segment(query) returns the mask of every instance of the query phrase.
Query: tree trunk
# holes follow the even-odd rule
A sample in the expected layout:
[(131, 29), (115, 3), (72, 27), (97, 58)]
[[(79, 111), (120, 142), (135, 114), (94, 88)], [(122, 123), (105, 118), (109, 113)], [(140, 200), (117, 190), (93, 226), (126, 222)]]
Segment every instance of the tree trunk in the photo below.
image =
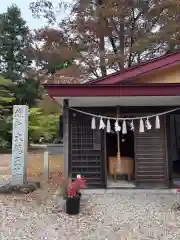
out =
[[(105, 59), (105, 43), (104, 34), (102, 33), (100, 33), (99, 41), (100, 41), (99, 47), (100, 53), (100, 67), (102, 76), (106, 76), (107, 74)], [(101, 0), (97, 0), (97, 3), (99, 6), (102, 5), (103, 1)], [(99, 21), (101, 21), (101, 16), (99, 16)]]
[(104, 36), (100, 36), (100, 43), (99, 47), (100, 51), (100, 67), (102, 76), (106, 76), (107, 74), (105, 59), (105, 45)]
[(125, 32), (124, 21), (121, 21), (120, 26), (120, 40), (119, 38), (120, 44), (120, 53), (122, 57), (121, 64), (122, 68), (124, 68), (125, 61), (124, 60), (124, 49), (125, 45), (124, 42), (125, 38), (124, 40), (125, 36)]

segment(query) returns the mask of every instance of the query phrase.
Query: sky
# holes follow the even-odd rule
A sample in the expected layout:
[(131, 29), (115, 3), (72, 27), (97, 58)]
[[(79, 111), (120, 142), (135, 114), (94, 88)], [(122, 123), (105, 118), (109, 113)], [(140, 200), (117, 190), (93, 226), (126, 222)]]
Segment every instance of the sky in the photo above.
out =
[[(43, 19), (34, 19), (31, 12), (29, 8), (29, 2), (30, 4), (31, 0), (0, 0), (1, 5), (0, 9), (0, 13), (4, 12), (8, 9), (6, 8), (12, 5), (12, 4), (16, 4), (21, 10), (22, 16), (27, 22), (28, 26), (32, 29), (39, 28), (45, 25), (45, 19), (43, 22)], [(58, 0), (53, 0), (51, 1), (57, 3)]]

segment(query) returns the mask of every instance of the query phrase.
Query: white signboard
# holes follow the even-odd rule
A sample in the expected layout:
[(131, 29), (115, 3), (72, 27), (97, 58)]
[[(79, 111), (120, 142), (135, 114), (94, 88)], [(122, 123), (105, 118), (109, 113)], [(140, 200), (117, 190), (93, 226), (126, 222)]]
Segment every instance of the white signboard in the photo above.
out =
[(26, 171), (27, 173), (27, 165), (26, 165), (28, 154), (28, 106), (24, 105), (14, 105), (13, 110), (13, 125), (12, 146), (12, 184), (15, 185), (21, 185), (25, 183), (26, 183), (27, 176)]

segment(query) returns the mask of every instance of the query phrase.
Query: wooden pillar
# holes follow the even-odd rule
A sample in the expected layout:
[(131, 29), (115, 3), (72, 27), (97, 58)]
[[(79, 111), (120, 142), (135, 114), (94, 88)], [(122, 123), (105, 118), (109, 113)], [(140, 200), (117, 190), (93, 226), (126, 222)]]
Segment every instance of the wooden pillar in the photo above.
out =
[[(116, 174), (121, 172), (121, 158), (120, 154), (121, 156), (120, 151), (120, 132), (117, 132), (117, 151), (118, 149), (117, 154), (117, 159), (115, 168), (114, 173), (114, 177), (116, 181)], [(117, 113), (117, 119), (119, 116), (119, 106), (116, 107)]]
[(65, 98), (63, 105), (63, 135), (64, 151), (64, 176), (67, 177), (69, 176), (69, 111), (68, 109), (69, 105), (69, 101), (66, 99)]
[[(117, 150), (118, 148), (117, 156), (117, 160), (120, 161), (120, 154), (121, 156), (120, 151), (120, 133), (118, 130), (117, 135), (117, 145), (118, 143)], [(119, 108), (119, 107), (117, 107), (117, 119), (119, 116), (119, 111), (120, 113)]]

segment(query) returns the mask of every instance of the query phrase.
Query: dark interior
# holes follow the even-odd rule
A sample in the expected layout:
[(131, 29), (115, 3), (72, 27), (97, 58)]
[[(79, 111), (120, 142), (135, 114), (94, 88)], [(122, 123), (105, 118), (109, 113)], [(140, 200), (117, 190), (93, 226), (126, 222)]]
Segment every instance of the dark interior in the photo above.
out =
[(106, 136), (106, 146), (107, 158), (110, 156), (117, 156), (117, 134), (115, 133), (107, 133)]
[[(134, 158), (134, 132), (130, 130), (127, 130), (127, 134), (123, 135), (121, 131), (120, 134), (120, 148), (121, 156), (125, 157), (129, 157)], [(117, 156), (117, 133), (115, 132), (111, 132), (113, 133), (107, 133), (106, 136), (106, 144), (107, 162), (107, 169), (109, 172), (108, 160), (109, 156)]]
[(170, 115), (169, 128), (169, 150), (168, 148), (170, 163), (172, 171), (172, 176), (171, 176), (173, 183), (173, 185), (178, 186), (180, 185), (180, 115), (179, 114), (175, 115)]

